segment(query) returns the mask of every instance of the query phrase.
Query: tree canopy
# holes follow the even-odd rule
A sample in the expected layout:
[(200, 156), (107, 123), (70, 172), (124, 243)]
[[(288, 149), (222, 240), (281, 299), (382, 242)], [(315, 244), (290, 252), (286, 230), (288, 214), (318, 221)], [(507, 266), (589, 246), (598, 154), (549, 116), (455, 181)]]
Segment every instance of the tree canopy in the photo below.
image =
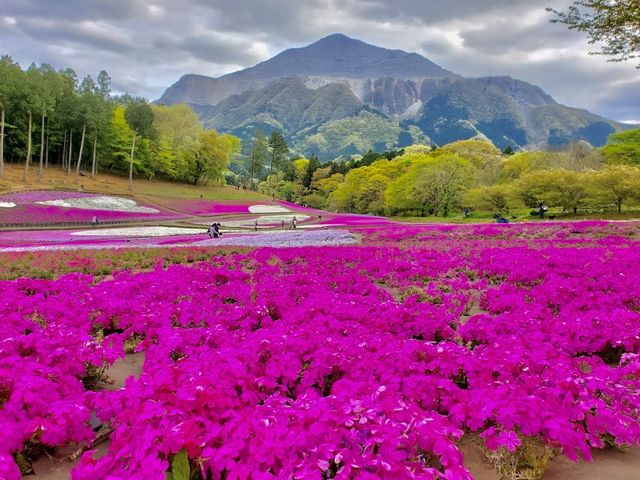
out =
[(636, 0), (581, 0), (573, 2), (566, 12), (561, 12), (551, 8), (546, 8), (557, 16), (551, 21), (568, 25), (568, 29), (572, 29), (587, 33), (590, 45), (601, 45), (600, 49), (591, 53), (610, 57), (610, 61), (618, 62), (638, 58), (640, 50), (640, 2)]

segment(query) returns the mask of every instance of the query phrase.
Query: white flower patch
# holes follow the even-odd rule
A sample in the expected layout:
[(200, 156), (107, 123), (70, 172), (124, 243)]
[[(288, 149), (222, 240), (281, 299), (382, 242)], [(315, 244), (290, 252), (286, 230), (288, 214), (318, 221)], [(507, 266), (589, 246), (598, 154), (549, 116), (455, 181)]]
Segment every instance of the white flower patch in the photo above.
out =
[(87, 230), (72, 232), (71, 235), (76, 236), (109, 237), (158, 237), (165, 236), (206, 234), (206, 229), (200, 228), (163, 227), (157, 226), (150, 226), (146, 227), (133, 227), (115, 228)]
[(305, 215), (266, 215), (252, 219), (232, 220), (226, 221), (221, 219), (220, 223), (225, 227), (253, 227), (257, 219), (258, 227), (271, 226), (280, 226), (284, 220), (285, 226), (290, 224), (294, 216), (299, 223), (310, 218), (309, 216)]
[(0, 201), (0, 208), (12, 208), (16, 207), (16, 204), (12, 202), (4, 202)]
[(261, 214), (264, 213), (292, 213), (290, 210), (278, 205), (253, 205), (248, 207), (250, 213), (256, 213)]
[(41, 201), (35, 203), (52, 206), (56, 206), (66, 208), (71, 208), (97, 210), (140, 213), (159, 213), (159, 210), (152, 208), (138, 205), (136, 201), (127, 198), (106, 196), (96, 196), (94, 197), (88, 197)]
[(311, 246), (324, 246), (345, 245), (352, 244), (357, 242), (356, 238), (348, 231), (344, 230), (314, 230), (308, 231), (268, 232), (258, 235), (242, 235), (225, 237), (218, 239), (207, 240), (195, 243), (196, 246), (226, 245), (256, 247), (276, 247), (281, 248)]
[(297, 229), (327, 229), (336, 227), (347, 226), (343, 224), (311, 224), (309, 225), (299, 225), (298, 224)]

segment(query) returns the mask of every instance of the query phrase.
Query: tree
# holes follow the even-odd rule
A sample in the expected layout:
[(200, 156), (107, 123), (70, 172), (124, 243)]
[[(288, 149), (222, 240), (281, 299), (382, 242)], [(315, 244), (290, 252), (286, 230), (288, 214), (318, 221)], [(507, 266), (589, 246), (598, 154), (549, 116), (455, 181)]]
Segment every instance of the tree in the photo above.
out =
[(498, 185), (481, 186), (467, 191), (465, 195), (465, 205), (472, 206), (477, 209), (487, 210), (495, 214), (507, 214), (510, 210), (512, 202), (512, 190), (508, 185), (496, 184)]
[(107, 152), (108, 154), (105, 163), (105, 167), (112, 171), (114, 170), (123, 172), (129, 169), (130, 158), (130, 154), (134, 133), (125, 119), (125, 109), (121, 106), (116, 106), (112, 114), (112, 119), (108, 127), (107, 137), (108, 139)]
[(590, 183), (592, 191), (596, 199), (606, 204), (614, 207), (617, 213), (621, 213), (623, 205), (632, 199), (640, 200), (640, 168), (623, 165), (616, 165), (599, 172), (594, 173)]
[(205, 185), (211, 181), (223, 182), (224, 177), (224, 173), (228, 167), (231, 155), (240, 151), (240, 138), (227, 134), (219, 134), (214, 130), (205, 130), (199, 136), (198, 141), (192, 154), (191, 165), (191, 182), (195, 185)]
[(454, 154), (466, 160), (472, 164), (476, 171), (476, 182), (482, 185), (489, 185), (497, 182), (501, 176), (504, 163), (503, 153), (489, 141), (474, 139), (467, 140), (457, 141), (446, 145), (434, 152), (433, 155), (436, 156), (447, 154)]
[(461, 194), (468, 189), (473, 182), (475, 171), (471, 163), (455, 155), (449, 154), (439, 159), (426, 167), (414, 185), (413, 192), (416, 197), (423, 207), (430, 206), (434, 215), (448, 216), (451, 208), (459, 202)]
[(610, 135), (606, 146), (601, 150), (606, 162), (611, 165), (616, 164), (624, 164), (640, 166), (640, 129), (635, 129)]
[(140, 135), (145, 138), (156, 139), (156, 132), (154, 128), (154, 113), (147, 99), (140, 97), (132, 97), (127, 94), (116, 99), (116, 103), (125, 107), (125, 117), (130, 127)]
[[(271, 152), (271, 161), (269, 170), (269, 174), (275, 173), (274, 167), (278, 169), (284, 169), (286, 159), (289, 152), (289, 148), (281, 132), (273, 131), (270, 136), (268, 141), (268, 145)], [(285, 175), (292, 172), (285, 172)]]
[(564, 211), (572, 211), (577, 214), (578, 209), (584, 206), (589, 197), (588, 182), (588, 174), (558, 168), (533, 172), (522, 179), (520, 185), (526, 205), (532, 208), (543, 202), (550, 206), (562, 207)]
[(311, 186), (314, 174), (317, 169), (320, 168), (320, 162), (318, 158), (315, 154), (312, 154), (306, 167), (306, 171), (302, 180), (302, 184), (304, 188), (309, 189)]
[(263, 133), (260, 129), (255, 129), (254, 138), (250, 156), (249, 178), (250, 188), (253, 188), (256, 177), (259, 177), (268, 157), (268, 145)]
[(602, 45), (599, 51), (589, 52), (592, 54), (610, 56), (610, 61), (619, 62), (637, 58), (640, 50), (640, 3), (636, 0), (582, 0), (573, 2), (567, 12), (560, 12), (549, 7), (546, 11), (553, 12), (556, 16), (551, 22), (565, 24), (570, 29), (585, 32), (591, 45), (597, 44)]
[(14, 62), (12, 58), (8, 56), (2, 56), (0, 59), (0, 91), (0, 180), (4, 175), (4, 154), (6, 122), (6, 112), (12, 106), (16, 87), (19, 77), (22, 73), (18, 64)]
[(203, 130), (197, 114), (186, 104), (176, 104), (171, 106), (159, 105), (152, 105), (151, 108), (154, 116), (153, 127), (157, 135), (157, 141), (154, 146), (156, 158), (154, 170), (160, 176), (181, 180), (189, 178), (189, 164), (187, 160), (198, 141), (199, 136)]

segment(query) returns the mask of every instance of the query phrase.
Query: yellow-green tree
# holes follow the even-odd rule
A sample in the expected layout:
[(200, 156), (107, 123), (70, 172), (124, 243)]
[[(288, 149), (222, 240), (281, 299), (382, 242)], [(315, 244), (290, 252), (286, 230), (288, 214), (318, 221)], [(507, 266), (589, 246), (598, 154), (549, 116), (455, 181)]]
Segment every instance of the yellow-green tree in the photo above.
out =
[(416, 210), (422, 217), (428, 213), (435, 215), (447, 216), (453, 208), (460, 205), (462, 194), (473, 185), (475, 169), (470, 162), (452, 153), (446, 153), (435, 156), (424, 156), (412, 162), (407, 172), (400, 176), (388, 187), (386, 203), (387, 208), (394, 213)]
[(504, 159), (502, 152), (489, 141), (477, 139), (469, 139), (455, 142), (448, 144), (432, 153), (435, 157), (447, 154), (454, 154), (466, 160), (471, 163), (475, 169), (476, 175), (476, 183), (483, 185), (489, 185), (498, 182), (502, 174)]
[(505, 214), (509, 212), (515, 202), (513, 189), (510, 185), (500, 184), (482, 186), (470, 189), (465, 193), (464, 198), (465, 205), (473, 208), (477, 210), (486, 210), (496, 214)]
[(640, 129), (635, 129), (610, 135), (608, 139), (607, 145), (602, 148), (602, 152), (608, 164), (626, 164), (640, 166)]
[(195, 185), (205, 185), (212, 181), (222, 183), (224, 178), (224, 174), (228, 167), (231, 155), (240, 151), (240, 138), (227, 134), (220, 134), (213, 130), (205, 130), (199, 134), (198, 140), (189, 158), (189, 173), (191, 182)]
[(597, 201), (604, 205), (614, 207), (617, 212), (621, 213), (624, 204), (634, 201), (640, 201), (640, 168), (626, 165), (617, 165), (609, 167), (602, 171), (594, 173), (591, 177), (590, 186), (591, 191)]

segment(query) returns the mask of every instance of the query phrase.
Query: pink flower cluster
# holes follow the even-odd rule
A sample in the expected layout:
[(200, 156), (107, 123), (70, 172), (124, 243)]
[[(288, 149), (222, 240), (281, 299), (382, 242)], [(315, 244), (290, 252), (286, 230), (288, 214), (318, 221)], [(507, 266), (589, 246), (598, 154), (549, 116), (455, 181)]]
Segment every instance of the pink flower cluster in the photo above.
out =
[[(204, 478), (251, 479), (402, 478), (471, 479), (456, 443), (466, 431), (477, 432), (491, 449), (517, 450), (523, 437), (537, 437), (571, 458), (590, 458), (590, 450), (611, 439), (621, 445), (640, 442), (640, 248), (633, 236), (607, 234), (607, 225), (578, 225), (571, 236), (559, 225), (538, 238), (535, 229), (456, 228), (380, 230), (369, 246), (254, 250), (187, 266), (177, 265), (136, 274), (124, 272), (97, 283), (88, 275), (71, 274), (53, 281), (31, 280), (0, 282), (0, 314), (4, 325), (0, 338), (0, 424), (5, 432), (0, 445), (0, 478), (20, 478), (11, 456), (28, 440), (54, 445), (87, 441), (93, 435), (87, 424), (91, 413), (115, 428), (108, 454), (97, 460), (87, 451), (71, 478), (164, 479), (174, 456), (183, 449)], [(144, 339), (136, 349), (146, 352), (143, 373), (119, 391), (86, 391), (81, 384), (86, 364), (110, 363), (123, 354), (123, 342), (134, 334)], [(474, 303), (477, 314), (466, 315)]]
[(90, 223), (95, 215), (101, 222), (118, 221), (129, 221), (151, 219), (167, 219), (176, 218), (181, 215), (165, 210), (161, 210), (157, 213), (148, 213), (69, 208), (40, 204), (35, 202), (84, 198), (103, 196), (89, 193), (64, 191), (27, 191), (0, 195), (0, 202), (14, 203), (16, 206), (12, 208), (0, 208), (0, 224), (23, 224), (28, 225), (49, 223)]
[(213, 215), (242, 214), (249, 213), (249, 206), (260, 202), (235, 202), (231, 201), (222, 203), (213, 200), (197, 199), (188, 199), (161, 197), (154, 197), (154, 200), (159, 204), (167, 208), (187, 214), (192, 215)]

